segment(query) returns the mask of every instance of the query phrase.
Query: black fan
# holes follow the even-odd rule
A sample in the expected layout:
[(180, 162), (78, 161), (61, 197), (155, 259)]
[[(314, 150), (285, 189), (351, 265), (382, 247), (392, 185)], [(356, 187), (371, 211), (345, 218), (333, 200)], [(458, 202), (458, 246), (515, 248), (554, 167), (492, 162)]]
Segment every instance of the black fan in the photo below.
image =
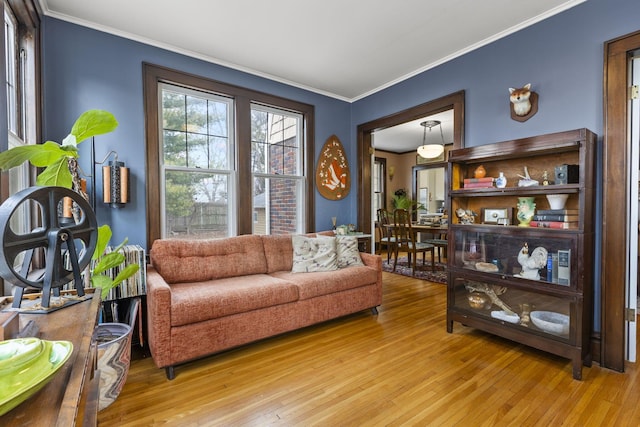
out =
[[(95, 215), (87, 201), (78, 193), (63, 187), (37, 187), (28, 188), (8, 198), (0, 207), (0, 231), (2, 238), (2, 247), (0, 247), (0, 276), (12, 284), (19, 286), (14, 297), (13, 307), (18, 308), (23, 297), (24, 289), (30, 287), (42, 290), (42, 308), (49, 309), (51, 292), (56, 296), (60, 296), (60, 288), (73, 280), (78, 296), (85, 296), (81, 273), (89, 263), (97, 243), (97, 223)], [(14, 230), (15, 225), (23, 214), (37, 218), (40, 226), (30, 231)], [(43, 259), (38, 262), (38, 269), (34, 264), (37, 253), (41, 253)], [(73, 216), (68, 215), (73, 211)]]

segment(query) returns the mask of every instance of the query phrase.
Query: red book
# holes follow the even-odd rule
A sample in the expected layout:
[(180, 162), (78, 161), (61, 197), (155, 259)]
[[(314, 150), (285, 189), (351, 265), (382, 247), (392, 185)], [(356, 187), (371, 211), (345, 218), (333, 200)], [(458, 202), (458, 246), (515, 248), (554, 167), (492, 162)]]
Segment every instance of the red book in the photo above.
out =
[(579, 223), (578, 221), (572, 222), (548, 221), (537, 221), (533, 220), (528, 224), (532, 227), (542, 228), (565, 229), (577, 229)]
[(494, 179), (493, 177), (485, 177), (481, 178), (468, 178), (464, 179), (464, 183), (465, 185), (471, 183), (482, 183), (480, 182), (487, 183), (487, 182), (491, 183), (495, 180)]
[(464, 184), (464, 188), (493, 188), (493, 183), (491, 182), (477, 182), (475, 183), (466, 183)]

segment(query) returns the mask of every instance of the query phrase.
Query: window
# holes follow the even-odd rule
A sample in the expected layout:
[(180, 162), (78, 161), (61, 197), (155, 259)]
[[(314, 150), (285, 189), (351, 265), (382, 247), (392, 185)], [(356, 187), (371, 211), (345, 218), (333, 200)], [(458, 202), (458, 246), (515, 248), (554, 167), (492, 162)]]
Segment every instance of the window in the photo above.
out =
[[(0, 3), (3, 9), (4, 27), (2, 34), (5, 51), (4, 88), (5, 93), (1, 100), (6, 108), (6, 133), (0, 137), (0, 151), (15, 147), (39, 142), (40, 128), (40, 92), (36, 82), (39, 81), (39, 63), (37, 59), (39, 54), (39, 19), (34, 1), (29, 0), (21, 1), (4, 1)], [(31, 185), (30, 179), (32, 171), (27, 163), (12, 169), (1, 178), (9, 181), (0, 187), (3, 191), (1, 195), (2, 202), (11, 195)], [(10, 228), (17, 233), (25, 233), (32, 229), (28, 204), (23, 204), (11, 217)], [(10, 293), (10, 284), (4, 284), (1, 294), (5, 295)]]
[(165, 84), (160, 85), (162, 138), (160, 163), (162, 193), (161, 202), (161, 212), (163, 227), (163, 237), (216, 238), (230, 236), (233, 232), (233, 200), (229, 200), (228, 195), (233, 193), (234, 173), (231, 167), (233, 163), (232, 99)]
[(386, 159), (376, 157), (374, 161), (372, 185), (374, 194), (373, 201), (373, 212), (377, 212), (380, 209), (386, 209)]
[(144, 64), (145, 111), (147, 127), (147, 204), (148, 248), (157, 238), (214, 238), (244, 234), (279, 234), (308, 232), (314, 227), (312, 180), (309, 176), (313, 159), (313, 106), (148, 64)]
[(253, 234), (288, 234), (301, 232), (303, 224), (305, 193), (305, 178), (303, 174), (303, 152), (302, 139), (303, 120), (301, 114), (289, 113), (277, 109), (254, 105), (251, 110), (252, 124), (252, 144), (253, 200), (254, 220)]

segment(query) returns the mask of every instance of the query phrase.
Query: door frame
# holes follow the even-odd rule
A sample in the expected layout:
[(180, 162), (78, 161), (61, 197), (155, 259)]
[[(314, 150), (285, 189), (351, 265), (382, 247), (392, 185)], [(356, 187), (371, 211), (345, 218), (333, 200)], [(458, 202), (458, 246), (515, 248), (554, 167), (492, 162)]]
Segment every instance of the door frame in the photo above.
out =
[(358, 191), (359, 197), (357, 219), (359, 230), (371, 230), (372, 223), (371, 202), (371, 156), (374, 152), (371, 142), (371, 136), (373, 132), (448, 110), (453, 109), (454, 116), (453, 145), (452, 149), (464, 148), (464, 103), (465, 91), (459, 91), (408, 109), (368, 122), (358, 125), (357, 132)]
[(603, 135), (603, 180), (601, 287), (601, 339), (600, 362), (601, 366), (623, 372), (625, 363), (625, 295), (626, 269), (625, 262), (628, 251), (627, 237), (628, 229), (627, 207), (628, 201), (628, 186), (627, 179), (630, 165), (627, 153), (629, 144), (628, 101), (628, 59), (631, 52), (640, 49), (640, 31), (606, 42), (604, 50), (603, 103), (604, 118)]

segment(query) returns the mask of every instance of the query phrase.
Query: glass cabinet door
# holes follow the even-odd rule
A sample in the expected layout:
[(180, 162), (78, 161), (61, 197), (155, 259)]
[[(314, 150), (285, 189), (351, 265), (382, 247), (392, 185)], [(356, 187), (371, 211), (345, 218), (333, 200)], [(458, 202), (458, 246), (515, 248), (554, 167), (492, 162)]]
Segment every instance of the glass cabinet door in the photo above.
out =
[(573, 340), (571, 331), (576, 330), (570, 319), (576, 319), (571, 310), (576, 306), (571, 299), (530, 291), (523, 289), (459, 277), (454, 279), (453, 296), (453, 308), (460, 313), (467, 313), (471, 316), (478, 317), (510, 327), (523, 329), (546, 337), (568, 342)]
[(500, 227), (493, 227), (496, 231), (486, 232), (474, 227), (461, 226), (453, 231), (454, 266), (468, 270), (499, 275), (501, 279), (517, 280), (521, 279), (538, 281), (546, 285), (564, 286), (574, 288), (578, 286), (577, 263), (578, 255), (576, 242), (577, 234), (561, 234), (547, 231), (543, 233), (537, 232), (525, 235), (502, 232)]

